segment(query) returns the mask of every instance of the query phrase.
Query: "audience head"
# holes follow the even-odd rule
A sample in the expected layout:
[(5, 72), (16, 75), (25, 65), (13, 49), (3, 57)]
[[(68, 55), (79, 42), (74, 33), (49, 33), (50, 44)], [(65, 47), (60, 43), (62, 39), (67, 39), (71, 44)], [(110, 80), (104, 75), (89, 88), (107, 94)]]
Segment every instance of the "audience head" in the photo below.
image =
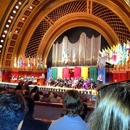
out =
[(0, 129), (3, 130), (17, 130), (18, 127), (20, 123), (24, 119), (25, 113), (26, 115), (27, 109), (26, 102), (24, 98), (21, 94), (14, 92), (8, 92), (4, 91), (0, 93)]
[(99, 103), (97, 107), (91, 115), (89, 120), (90, 130), (129, 130), (130, 122), (130, 85), (126, 83), (115, 83), (117, 84), (107, 85), (109, 86), (105, 87), (105, 91), (104, 93), (102, 89), (102, 92)]
[(36, 85), (31, 91), (31, 93), (35, 92), (36, 94), (38, 91), (38, 87)]
[(54, 98), (57, 98), (58, 97), (57, 93), (54, 93)]
[(27, 90), (24, 91), (24, 96), (27, 97), (29, 97), (30, 92)]
[(63, 98), (63, 100), (62, 100), (65, 112), (66, 115), (71, 116), (75, 116), (80, 115), (80, 113), (83, 107), (82, 99), (80, 93), (78, 91), (74, 90), (68, 90), (64, 93)]
[(38, 93), (35, 93), (33, 100), (35, 101), (39, 101), (40, 97)]

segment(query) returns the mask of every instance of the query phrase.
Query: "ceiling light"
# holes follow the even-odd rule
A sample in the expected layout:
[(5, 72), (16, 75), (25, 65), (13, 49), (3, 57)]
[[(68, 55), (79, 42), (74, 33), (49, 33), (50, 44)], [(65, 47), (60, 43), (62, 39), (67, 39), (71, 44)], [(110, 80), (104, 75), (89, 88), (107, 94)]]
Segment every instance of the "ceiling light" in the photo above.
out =
[(33, 9), (33, 7), (31, 6), (28, 8)]
[(11, 19), (13, 19), (13, 16), (10, 16)]
[(20, 5), (23, 3), (19, 2), (17, 3)]
[(9, 18), (8, 22), (11, 23), (11, 20)]
[(0, 48), (2, 48), (2, 45), (0, 45)]
[(15, 33), (18, 33), (18, 30), (16, 30)]
[(9, 26), (7, 23), (6, 25), (7, 29)]
[(14, 15), (16, 12), (16, 10), (13, 10)]
[(18, 5), (14, 7), (17, 9), (20, 7)]
[(4, 39), (5, 35), (5, 34), (3, 34), (2, 36)]
[(7, 33), (7, 30), (4, 30), (4, 33)]
[(25, 19), (23, 16), (22, 20), (24, 21)]
[(5, 42), (3, 41), (5, 40), (1, 40), (1, 43)]

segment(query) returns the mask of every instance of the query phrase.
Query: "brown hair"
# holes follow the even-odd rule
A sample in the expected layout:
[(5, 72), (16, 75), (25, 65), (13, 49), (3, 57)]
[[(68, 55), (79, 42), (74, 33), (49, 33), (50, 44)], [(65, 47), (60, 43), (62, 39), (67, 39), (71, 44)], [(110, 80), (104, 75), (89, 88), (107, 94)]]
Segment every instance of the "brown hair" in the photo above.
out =
[(78, 91), (74, 90), (68, 90), (64, 93), (63, 98), (63, 100), (62, 100), (65, 112), (66, 115), (73, 116), (79, 115), (83, 107), (82, 99), (80, 93)]

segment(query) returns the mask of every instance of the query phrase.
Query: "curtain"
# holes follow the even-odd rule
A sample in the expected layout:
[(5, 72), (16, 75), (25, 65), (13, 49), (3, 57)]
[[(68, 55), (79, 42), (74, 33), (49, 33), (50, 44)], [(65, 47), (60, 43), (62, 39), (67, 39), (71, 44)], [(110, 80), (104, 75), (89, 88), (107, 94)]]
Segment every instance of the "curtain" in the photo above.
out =
[(81, 78), (82, 76), (85, 81), (87, 77), (88, 79), (88, 67), (81, 67)]
[(48, 68), (47, 71), (47, 80), (51, 75), (52, 77), (52, 72), (51, 68)]
[(97, 67), (90, 67), (90, 80), (91, 78), (95, 81), (93, 82), (97, 82)]
[(127, 72), (123, 72), (125, 73), (120, 73), (120, 81), (124, 81), (127, 80)]
[(62, 78), (62, 71), (63, 67), (58, 67), (58, 71), (57, 76), (58, 78)]
[(75, 67), (74, 70), (74, 77), (81, 77), (81, 67)]
[(60, 44), (58, 42), (55, 44), (53, 44), (53, 45), (52, 62), (54, 66), (63, 66), (66, 64), (64, 63), (65, 57), (62, 56), (64, 56), (66, 51), (68, 51), (69, 52), (68, 57), (69, 57), (69, 61), (68, 61), (67, 65), (72, 66), (72, 65), (77, 66), (85, 66), (85, 65), (89, 66), (96, 65), (96, 62), (98, 57), (98, 53), (100, 49), (101, 45), (101, 36), (96, 37), (92, 36), (91, 38), (87, 37), (85, 32), (82, 32), (77, 42), (75, 43), (71, 43), (68, 38), (69, 37), (65, 36)]
[(52, 77), (55, 81), (57, 78), (57, 68), (52, 68)]
[(68, 68), (63, 68), (63, 69), (62, 73), (63, 71), (62, 76), (63, 80), (65, 78), (70, 78), (70, 69)]
[(102, 75), (102, 78), (103, 84), (106, 83), (106, 68), (104, 67), (100, 69), (98, 69), (98, 76), (101, 75)]

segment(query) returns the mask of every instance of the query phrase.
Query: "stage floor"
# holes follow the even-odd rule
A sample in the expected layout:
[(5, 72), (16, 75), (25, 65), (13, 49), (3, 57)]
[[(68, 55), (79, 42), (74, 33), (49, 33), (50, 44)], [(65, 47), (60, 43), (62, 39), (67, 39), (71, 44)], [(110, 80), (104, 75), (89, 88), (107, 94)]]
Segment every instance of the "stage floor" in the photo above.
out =
[[(96, 90), (94, 89), (82, 89), (84, 88), (77, 89), (73, 88), (61, 87), (55, 86), (57, 87), (51, 86), (43, 86), (33, 85), (29, 85), (29, 86), (31, 90), (34, 86), (38, 86), (39, 90), (46, 91), (51, 91), (62, 92), (66, 92), (64, 91), (74, 89), (78, 91), (82, 94), (85, 94), (96, 95)], [(14, 88), (19, 84), (17, 83), (12, 83), (4, 82), (0, 82), (0, 86), (3, 87), (10, 87)]]

